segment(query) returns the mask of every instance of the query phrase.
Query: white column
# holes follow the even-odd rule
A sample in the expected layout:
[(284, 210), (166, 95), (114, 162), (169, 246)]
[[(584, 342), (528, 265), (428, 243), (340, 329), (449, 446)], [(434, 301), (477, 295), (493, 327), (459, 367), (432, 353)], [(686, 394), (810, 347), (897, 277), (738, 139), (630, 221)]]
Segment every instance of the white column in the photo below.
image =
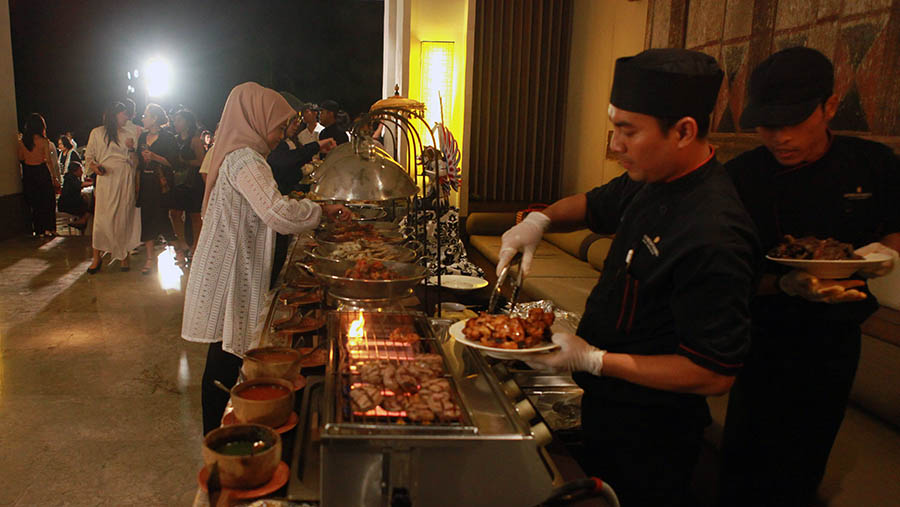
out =
[(16, 133), (18, 132), (16, 102), (13, 69), (13, 59), (11, 41), (11, 26), (8, 0), (0, 0), (0, 196), (22, 193), (22, 184), (16, 150)]
[[(384, 5), (383, 84), (382, 98), (393, 96), (395, 91), (395, 86), (399, 86), (400, 95), (408, 98), (409, 84), (410, 24), (411, 14), (411, 0), (385, 0)], [(393, 157), (395, 149), (392, 136), (387, 132), (384, 139), (386, 149)], [(401, 142), (399, 152), (395, 155), (398, 161), (405, 167), (405, 144)], [(403, 135), (398, 129), (393, 127), (394, 136)]]

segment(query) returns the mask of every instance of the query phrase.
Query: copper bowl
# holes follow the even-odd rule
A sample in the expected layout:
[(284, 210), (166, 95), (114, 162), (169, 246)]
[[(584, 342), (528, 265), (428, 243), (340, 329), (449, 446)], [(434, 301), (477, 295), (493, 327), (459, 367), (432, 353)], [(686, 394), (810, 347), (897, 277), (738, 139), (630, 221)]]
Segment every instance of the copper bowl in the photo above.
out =
[(292, 382), (300, 374), (300, 366), (301, 352), (289, 347), (262, 347), (248, 350), (245, 354), (242, 370), (247, 379), (268, 378), (281, 378)]
[[(246, 381), (234, 386), (231, 391), (231, 399), (234, 410), (235, 418), (242, 423), (252, 423), (265, 425), (274, 428), (280, 427), (287, 422), (294, 408), (294, 396), (293, 383), (283, 379), (272, 377), (268, 378), (264, 377)], [(285, 395), (269, 399), (251, 399), (242, 395), (255, 386), (278, 386), (287, 390)]]
[[(211, 467), (213, 463), (217, 463), (220, 483), (224, 488), (249, 489), (259, 487), (271, 480), (282, 458), (282, 442), (279, 434), (270, 428), (256, 424), (242, 424), (221, 427), (208, 433), (203, 442), (202, 455), (205, 466)], [(257, 452), (239, 455), (225, 454), (219, 452), (223, 446), (231, 442), (259, 442), (263, 442), (263, 447)]]

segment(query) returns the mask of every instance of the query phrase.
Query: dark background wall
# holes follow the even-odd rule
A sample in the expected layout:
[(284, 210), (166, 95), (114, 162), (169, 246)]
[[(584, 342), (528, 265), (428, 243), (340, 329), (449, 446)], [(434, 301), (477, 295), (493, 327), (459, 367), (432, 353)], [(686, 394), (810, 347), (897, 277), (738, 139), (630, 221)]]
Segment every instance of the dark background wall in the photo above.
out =
[(745, 102), (747, 81), (753, 68), (771, 54), (785, 48), (800, 45), (818, 49), (831, 59), (835, 67), (835, 92), (840, 100), (838, 112), (831, 126), (836, 130), (863, 132), (876, 136), (900, 136), (900, 0), (727, 0), (650, 0), (646, 47), (682, 47), (706, 52), (717, 59), (724, 69), (726, 77), (713, 118), (714, 131), (722, 133), (740, 132), (737, 122)]
[(251, 80), (309, 101), (337, 100), (351, 116), (366, 109), (381, 96), (383, 29), (383, 2), (378, 0), (286, 0), (248, 1), (165, 0), (138, 2), (126, 1), (10, 0), (17, 110), (20, 128), (27, 113), (40, 111), (46, 118), (50, 136), (72, 129), (80, 143), (86, 143), (89, 130), (98, 125), (104, 105), (124, 97), (128, 83), (126, 72), (140, 66), (152, 55), (164, 55), (173, 63), (177, 81), (173, 92), (161, 102), (169, 109), (180, 103), (194, 110), (203, 123), (211, 127), (218, 121), (227, 95), (234, 85)]

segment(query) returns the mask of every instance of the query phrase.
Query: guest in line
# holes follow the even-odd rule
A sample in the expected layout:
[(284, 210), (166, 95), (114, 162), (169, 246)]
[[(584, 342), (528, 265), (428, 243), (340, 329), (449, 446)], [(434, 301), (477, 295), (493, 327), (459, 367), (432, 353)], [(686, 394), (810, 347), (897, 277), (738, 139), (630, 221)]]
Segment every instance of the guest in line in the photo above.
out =
[(140, 243), (140, 209), (136, 207), (135, 183), (137, 159), (136, 155), (137, 135), (135, 129), (127, 127), (129, 119), (125, 104), (116, 101), (107, 110), (104, 116), (104, 124), (91, 131), (85, 153), (85, 160), (89, 169), (95, 176), (95, 211), (92, 240), (93, 248), (92, 262), (87, 271), (90, 275), (97, 273), (102, 268), (101, 253), (108, 252), (113, 260), (120, 260), (120, 271), (130, 271), (129, 252)]
[(32, 231), (34, 235), (42, 237), (54, 236), (56, 231), (55, 200), (55, 189), (60, 189), (59, 174), (52, 169), (50, 143), (46, 136), (46, 124), (44, 119), (39, 113), (32, 113), (27, 119), (24, 126), (22, 136), (17, 143), (18, 153), (18, 158), (22, 166), (23, 193), (27, 204), (30, 209)]

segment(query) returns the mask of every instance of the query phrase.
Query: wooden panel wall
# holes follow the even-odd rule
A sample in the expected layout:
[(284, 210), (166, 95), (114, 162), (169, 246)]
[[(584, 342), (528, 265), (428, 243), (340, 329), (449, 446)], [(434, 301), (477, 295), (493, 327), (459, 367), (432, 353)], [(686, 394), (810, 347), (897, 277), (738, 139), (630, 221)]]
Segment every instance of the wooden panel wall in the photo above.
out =
[(572, 0), (479, 0), (475, 5), (475, 31), (469, 177), (469, 203), (472, 210), (501, 209), (532, 202), (551, 202), (559, 198), (564, 140), (569, 52), (571, 42)]
[(900, 0), (650, 0), (646, 47), (681, 47), (702, 51), (718, 59), (726, 75), (713, 117), (713, 131), (725, 133), (741, 132), (738, 121), (746, 101), (747, 83), (751, 70), (771, 54), (787, 47), (804, 46), (815, 48), (831, 59), (835, 68), (835, 92), (840, 100), (837, 114), (830, 126), (836, 130), (869, 133), (882, 136), (900, 136)]

